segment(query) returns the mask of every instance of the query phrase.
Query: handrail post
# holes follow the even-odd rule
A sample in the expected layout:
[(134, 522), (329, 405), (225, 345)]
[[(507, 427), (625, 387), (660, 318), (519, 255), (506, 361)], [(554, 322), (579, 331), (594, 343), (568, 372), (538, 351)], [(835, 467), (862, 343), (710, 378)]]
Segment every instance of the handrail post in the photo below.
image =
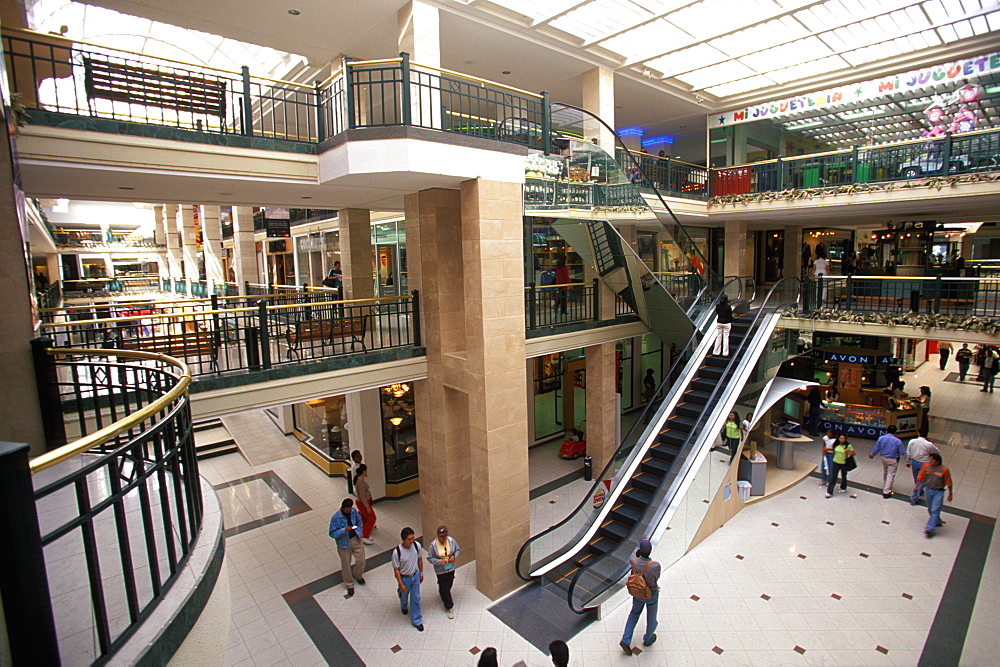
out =
[(536, 311), (537, 295), (536, 284), (532, 281), (528, 286), (528, 330), (534, 330), (537, 325), (537, 309)]
[(250, 294), (250, 284), (248, 280), (244, 280), (244, 291), (243, 295), (245, 296), (249, 296)]
[(551, 109), (549, 91), (542, 91), (542, 146), (543, 154), (548, 156), (551, 152)]
[(258, 336), (260, 355), (260, 363), (262, 369), (271, 369), (271, 363), (269, 341), (269, 332), (267, 324), (267, 299), (261, 299), (258, 303)]
[(250, 75), (248, 66), (242, 66), (241, 68), (243, 87), (243, 103), (242, 105), (244, 118), (243, 135), (248, 136), (253, 136), (253, 108), (251, 98), (251, 86)]
[(852, 309), (853, 278), (853, 276), (848, 275), (846, 282), (846, 287), (845, 306), (847, 311), (851, 311)]
[(947, 175), (950, 173), (952, 148), (952, 134), (947, 134), (944, 140), (942, 151), (942, 165), (940, 171), (941, 175)]
[(58, 374), (53, 358), (45, 351), (54, 345), (50, 338), (36, 338), (30, 341), (38, 396), (47, 452), (67, 444), (64, 420), (58, 388)]
[(0, 442), (0, 495), (2, 502), (0, 545), (8, 560), (8, 565), (0, 569), (0, 594), (2, 598), (12, 664), (28, 664), (59, 665), (60, 661), (55, 623), (28, 457), (28, 445), (24, 443)]
[(936, 292), (935, 296), (933, 312), (936, 314), (940, 314), (940, 309), (942, 297), (943, 282), (941, 273), (937, 273), (935, 279)]
[(596, 277), (592, 279), (593, 292), (592, 295), (593, 321), (600, 321), (600, 298), (599, 281)]
[(811, 280), (807, 277), (803, 279), (803, 288), (801, 291), (803, 302), (803, 312), (810, 312), (812, 309), (812, 297)]
[(824, 304), (822, 299), (823, 293), (823, 284), (825, 276), (819, 274), (816, 279), (816, 300), (817, 308), (822, 308)]
[(402, 123), (405, 126), (410, 126), (412, 121), (411, 104), (410, 75), (410, 54), (406, 52), (400, 52), (401, 61), (400, 66), (401, 90), (401, 103), (402, 107), (401, 111)]
[(854, 184), (858, 183), (858, 175), (860, 170), (859, 159), (859, 155), (858, 146), (854, 145), (852, 148), (851, 158), (852, 172), (852, 183)]
[(672, 183), (672, 164), (673, 160), (667, 157), (666, 161), (665, 180), (663, 184), (667, 192), (673, 192)]
[(218, 296), (213, 292), (210, 296), (211, 309), (213, 312), (213, 329), (217, 332), (221, 332), (221, 320), (217, 311), (219, 310), (219, 305)]
[(314, 83), (316, 115), (317, 142), (322, 142), (325, 138), (325, 127), (324, 129), (325, 122), (322, 101), (322, 90), (320, 86), (322, 82), (319, 80), (315, 80)]
[(782, 161), (779, 155), (775, 164), (775, 168), (777, 172), (775, 182), (777, 191), (781, 191), (785, 189), (784, 186), (784, 171)]
[(422, 342), (420, 316), (420, 309), (419, 290), (414, 290), (410, 293), (412, 294), (412, 316), (413, 342), (416, 347), (422, 346)]
[(345, 129), (353, 129), (355, 125), (354, 95), (353, 88), (353, 78), (349, 70), (349, 66), (352, 59), (344, 56), (342, 65), (344, 80), (344, 93), (346, 108), (346, 116), (345, 114), (346, 125)]

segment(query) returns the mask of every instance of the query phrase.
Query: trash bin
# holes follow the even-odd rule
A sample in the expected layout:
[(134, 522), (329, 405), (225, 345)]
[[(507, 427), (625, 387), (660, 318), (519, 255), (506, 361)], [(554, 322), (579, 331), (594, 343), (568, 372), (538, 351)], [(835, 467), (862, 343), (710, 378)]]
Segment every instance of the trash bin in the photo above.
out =
[(593, 469), (592, 456), (584, 456), (584, 480), (590, 482), (593, 478)]
[(752, 485), (749, 481), (737, 481), (738, 490), (738, 494), (741, 501), (746, 502), (750, 500)]

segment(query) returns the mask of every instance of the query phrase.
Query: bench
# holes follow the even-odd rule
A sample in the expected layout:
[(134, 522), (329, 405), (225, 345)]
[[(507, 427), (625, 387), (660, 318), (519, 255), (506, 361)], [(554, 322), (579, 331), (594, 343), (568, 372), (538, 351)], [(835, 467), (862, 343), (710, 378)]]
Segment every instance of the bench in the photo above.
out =
[(312, 320), (302, 320), (297, 322), (285, 332), (288, 345), (287, 357), (291, 360), (292, 355), (298, 356), (299, 347), (302, 343), (318, 341), (322, 344), (333, 344), (336, 339), (345, 340), (349, 339), (351, 343), (351, 350), (354, 351), (356, 344), (360, 344), (363, 352), (367, 349), (364, 339), (366, 332), (368, 318), (366, 315), (332, 319)]
[(218, 333), (214, 331), (196, 331), (183, 333), (149, 337), (122, 338), (116, 347), (128, 350), (136, 350), (161, 354), (182, 359), (209, 357), (215, 370), (219, 372), (218, 361), (220, 345)]
[(99, 59), (92, 57), (84, 57), (85, 89), (88, 100), (100, 99), (217, 117), (225, 128), (226, 106), (226, 82), (191, 73), (180, 73)]

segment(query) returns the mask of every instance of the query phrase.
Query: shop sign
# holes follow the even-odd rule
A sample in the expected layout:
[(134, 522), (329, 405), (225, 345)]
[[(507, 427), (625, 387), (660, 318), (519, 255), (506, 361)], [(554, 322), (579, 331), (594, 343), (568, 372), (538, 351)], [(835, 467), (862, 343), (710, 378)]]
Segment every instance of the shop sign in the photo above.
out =
[(795, 96), (741, 109), (708, 115), (708, 125), (710, 129), (763, 119), (787, 116), (812, 108), (836, 107), (863, 102), (879, 103), (900, 93), (934, 87), (949, 82), (964, 84), (964, 80), (1000, 72), (1000, 51), (898, 74), (894, 76), (857, 83), (799, 96)]
[[(821, 431), (831, 430), (835, 433), (875, 439), (888, 432), (884, 428), (854, 424), (845, 424), (840, 422), (836, 422), (821, 420), (819, 426)], [(898, 430), (904, 430), (901, 426)]]
[(602, 488), (598, 488), (593, 497), (593, 508), (600, 508), (604, 503), (606, 498), (606, 491)]
[(829, 362), (875, 365), (888, 365), (896, 363), (895, 357), (888, 355), (867, 355), (847, 353), (837, 353), (814, 349), (811, 355)]
[(917, 415), (898, 416), (896, 420), (897, 432), (909, 432), (917, 430)]
[(290, 238), (290, 211), (286, 208), (266, 208), (264, 213), (265, 223), (266, 237), (271, 238)]

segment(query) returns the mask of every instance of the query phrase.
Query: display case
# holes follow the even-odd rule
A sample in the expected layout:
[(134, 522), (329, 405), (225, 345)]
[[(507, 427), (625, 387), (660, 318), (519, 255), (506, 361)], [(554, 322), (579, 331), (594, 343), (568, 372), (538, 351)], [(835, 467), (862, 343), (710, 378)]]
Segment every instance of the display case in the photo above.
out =
[(897, 409), (823, 401), (820, 412), (819, 423), (819, 431), (831, 430), (835, 433), (868, 438), (877, 438), (887, 432), (888, 426), (893, 425), (897, 427), (897, 436), (901, 438), (916, 436), (919, 410), (906, 402), (901, 403)]

